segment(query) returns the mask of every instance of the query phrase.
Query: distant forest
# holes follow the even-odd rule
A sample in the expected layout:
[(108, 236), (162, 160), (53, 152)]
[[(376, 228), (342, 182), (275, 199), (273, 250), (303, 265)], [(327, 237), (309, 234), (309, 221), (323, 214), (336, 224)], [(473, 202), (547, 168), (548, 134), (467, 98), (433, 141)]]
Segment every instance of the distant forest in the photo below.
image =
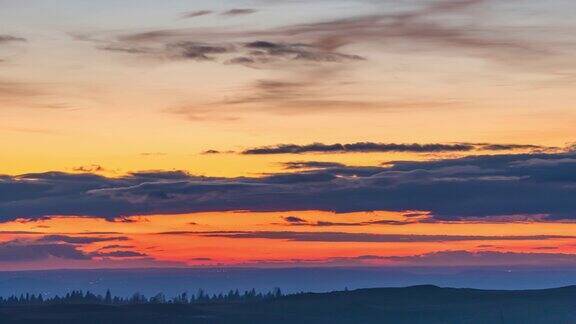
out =
[(167, 298), (163, 293), (159, 293), (151, 297), (147, 297), (139, 293), (135, 293), (130, 297), (121, 297), (115, 296), (108, 290), (105, 295), (95, 294), (89, 291), (85, 292), (78, 290), (73, 291), (63, 296), (44, 297), (42, 294), (29, 294), (13, 295), (7, 298), (0, 296), (0, 305), (55, 305), (62, 304), (66, 305), (83, 304), (122, 305), (153, 304), (188, 304), (211, 303), (248, 302), (282, 297), (283, 293), (279, 288), (275, 288), (267, 293), (258, 292), (254, 289), (242, 293), (238, 290), (231, 290), (227, 293), (214, 294), (210, 295), (200, 288), (196, 294), (183, 293), (171, 298)]

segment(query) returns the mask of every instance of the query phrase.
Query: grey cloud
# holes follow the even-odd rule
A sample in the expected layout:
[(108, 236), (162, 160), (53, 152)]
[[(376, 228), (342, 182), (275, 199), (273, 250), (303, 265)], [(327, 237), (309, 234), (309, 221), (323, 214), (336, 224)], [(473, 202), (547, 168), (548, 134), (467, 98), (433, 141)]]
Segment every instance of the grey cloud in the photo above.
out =
[(246, 62), (251, 64), (257, 62), (263, 63), (272, 61), (275, 58), (286, 58), (292, 60), (310, 61), (315, 62), (340, 62), (349, 60), (351, 61), (365, 59), (357, 55), (350, 55), (324, 50), (312, 45), (299, 43), (284, 43), (265, 41), (255, 41), (244, 44), (244, 47), (249, 50), (248, 55), (240, 58), (240, 61), (245, 60)]
[(322, 153), (343, 153), (366, 152), (420, 152), (424, 153), (437, 152), (465, 152), (474, 150), (474, 146), (467, 144), (392, 144), (363, 142), (348, 144), (327, 144), (317, 143), (306, 145), (284, 144), (273, 146), (253, 148), (243, 151), (242, 154), (249, 155), (284, 154)]
[(576, 254), (552, 253), (525, 253), (490, 251), (485, 251), (475, 252), (460, 250), (446, 251), (433, 252), (420, 255), (406, 256), (364, 255), (346, 257), (334, 257), (323, 259), (301, 259), (267, 260), (252, 260), (253, 265), (275, 265), (292, 266), (300, 264), (305, 265), (325, 265), (344, 266), (375, 265), (393, 267), (415, 267), (419, 268), (426, 267), (512, 267), (535, 266), (544, 268), (549, 267), (573, 267), (576, 263)]
[(267, 239), (282, 240), (302, 242), (371, 242), (394, 243), (446, 242), (469, 241), (494, 241), (492, 240), (507, 241), (542, 240), (565, 239), (572, 239), (576, 236), (539, 235), (531, 236), (477, 236), (455, 235), (415, 235), (393, 234), (352, 233), (344, 232), (291, 232), (281, 231), (275, 232), (261, 231), (255, 232), (188, 232), (183, 234), (188, 235), (195, 235), (211, 237), (242, 239)]
[(0, 34), (0, 44), (4, 43), (17, 42), (26, 42), (27, 40), (25, 38), (13, 36), (10, 35)]
[(512, 144), (511, 144), (479, 144), (478, 146), (482, 149), (486, 150), (495, 151), (516, 150), (520, 150), (527, 149), (532, 150), (545, 149), (541, 146), (535, 145)]
[[(308, 44), (276, 43), (264, 41), (255, 41), (244, 44), (239, 42), (230, 41), (214, 42), (181, 40), (167, 42), (152, 46), (143, 46), (131, 41), (116, 41), (97, 46), (100, 50), (130, 54), (153, 56), (163, 59), (187, 59), (199, 61), (218, 61), (229, 64), (239, 64), (251, 66), (261, 66), (277, 62), (293, 62), (340, 63), (363, 60), (361, 56), (323, 50), (313, 45)], [(237, 55), (234, 57), (227, 59), (228, 55)], [(272, 45), (267, 47), (262, 44)]]
[(155, 52), (152, 49), (143, 47), (129, 45), (119, 44), (111, 44), (103, 46), (97, 48), (104, 51), (106, 51), (115, 52), (129, 54), (150, 54)]
[(339, 168), (346, 166), (342, 163), (330, 162), (308, 161), (296, 161), (292, 162), (286, 162), (282, 165), (288, 170), (313, 169)]
[(444, 266), (448, 265), (457, 266), (509, 266), (514, 265), (549, 266), (568, 265), (572, 266), (576, 265), (576, 255), (571, 254), (553, 253), (520, 253), (508, 252), (486, 251), (477, 252), (463, 251), (440, 251), (421, 255), (411, 256), (399, 256), (387, 257), (386, 259), (397, 262), (404, 265), (419, 266)]
[(289, 217), (285, 217), (284, 220), (289, 223), (307, 223), (307, 221), (301, 218), (294, 216), (287, 216)]
[(110, 249), (130, 249), (135, 247), (131, 245), (127, 245), (111, 244), (113, 245), (108, 245), (101, 248), (101, 250)]
[(535, 59), (543, 54), (549, 52), (547, 48), (538, 47), (529, 42), (518, 39), (514, 37), (506, 38), (506, 33), (493, 33), (492, 28), (473, 24), (474, 20), (467, 18), (467, 25), (455, 24), (448, 16), (458, 15), (470, 18), (470, 10), (481, 5), (490, 4), (490, 0), (461, 0), (459, 1), (433, 1), (417, 9), (405, 12), (387, 13), (353, 17), (323, 22), (298, 25), (284, 28), (283, 32), (290, 35), (316, 39), (316, 43), (327, 49), (333, 50), (351, 44), (362, 42), (371, 42), (389, 45), (399, 43), (409, 44), (414, 48), (434, 50), (460, 50), (466, 54), (475, 55), (491, 59), (503, 60), (518, 57)]
[(236, 9), (231, 9), (226, 11), (222, 13), (222, 15), (227, 16), (234, 16), (247, 15), (252, 14), (257, 12), (259, 10), (248, 8), (234, 8)]
[(184, 171), (167, 171), (157, 170), (155, 171), (145, 171), (133, 172), (129, 175), (134, 178), (147, 179), (162, 179), (167, 180), (184, 179), (188, 179), (192, 176)]
[(104, 252), (100, 252), (92, 253), (91, 256), (96, 257), (103, 257), (122, 258), (130, 258), (141, 257), (145, 257), (148, 255), (143, 253), (133, 251), (123, 250), (117, 250), (119, 251)]
[(184, 13), (182, 16), (182, 18), (188, 19), (190, 18), (194, 18), (202, 16), (209, 15), (213, 13), (213, 11), (209, 10), (197, 10), (199, 11), (195, 11)]
[[(262, 80), (269, 82), (277, 82), (280, 86), (273, 88), (259, 82), (251, 84), (251, 93), (230, 101), (229, 104), (257, 104), (283, 108), (281, 112), (306, 113), (317, 111), (351, 111), (350, 106), (358, 109), (379, 107), (383, 109), (446, 105), (451, 102), (386, 102), (376, 103), (372, 100), (344, 100), (334, 97), (334, 89), (338, 87), (336, 76), (342, 77), (346, 68), (353, 67), (350, 63), (364, 58), (364, 53), (346, 53), (353, 48), (357, 50), (365, 44), (375, 45), (387, 52), (402, 53), (417, 51), (474, 57), (508, 66), (544, 73), (557, 77), (557, 71), (570, 71), (574, 69), (570, 55), (574, 47), (573, 41), (564, 39), (560, 36), (569, 32), (566, 27), (530, 25), (533, 21), (525, 21), (526, 25), (508, 26), (497, 25), (490, 19), (481, 19), (482, 7), (499, 13), (500, 2), (492, 0), (439, 0), (418, 2), (416, 6), (403, 10), (392, 10), (388, 7), (377, 6), (373, 14), (352, 16), (344, 18), (256, 30), (239, 30), (235, 28), (194, 28), (150, 31), (121, 35), (111, 42), (119, 42), (118, 48), (127, 52), (139, 49), (138, 44), (154, 44), (159, 48), (152, 55), (177, 59), (187, 57), (197, 61), (211, 61), (294, 72), (293, 75), (280, 79)], [(173, 51), (171, 44), (190, 40), (217, 48), (225, 44), (236, 50), (207, 54), (193, 49), (187, 56), (179, 50)], [(169, 110), (193, 119), (201, 118), (203, 107)], [(317, 69), (318, 62), (327, 65), (327, 69)], [(503, 150), (503, 147), (493, 147), (489, 150)], [(240, 10), (232, 11), (238, 13), (247, 12)], [(222, 107), (226, 101), (217, 106)]]
[(110, 237), (87, 237), (79, 236), (57, 235), (48, 235), (39, 239), (38, 242), (61, 242), (73, 244), (88, 244), (101, 242), (116, 241), (126, 241), (130, 239), (124, 236)]
[(211, 150), (213, 149), (202, 152), (202, 154), (210, 155), (211, 154), (219, 154), (223, 153), (217, 150)]
[(130, 248), (132, 246), (122, 245), (110, 245), (105, 247), (98, 251), (89, 253), (79, 249), (79, 245), (101, 242), (114, 241), (123, 241), (128, 239), (124, 237), (94, 238), (88, 237), (75, 237), (63, 235), (50, 235), (36, 239), (28, 240), (18, 239), (0, 243), (0, 263), (5, 262), (21, 262), (40, 261), (52, 258), (56, 258), (70, 260), (92, 260), (95, 258), (129, 258), (146, 257), (147, 255), (142, 253), (130, 250), (101, 251), (109, 249)]
[(74, 171), (79, 172), (84, 172), (88, 173), (93, 172), (99, 172), (107, 170), (103, 167), (99, 165), (94, 164), (94, 165), (81, 166), (73, 168)]
[(233, 51), (233, 48), (229, 46), (211, 44), (198, 42), (186, 41), (181, 42), (168, 44), (167, 49), (168, 53), (172, 53), (176, 57), (200, 61), (210, 61), (215, 60), (215, 55), (225, 54)]
[[(230, 40), (251, 38), (258, 42), (263, 39), (282, 40), (294, 44), (303, 43), (325, 52), (336, 52), (344, 47), (361, 43), (368, 43), (385, 45), (388, 51), (424, 50), (446, 52), (458, 52), (464, 55), (475, 56), (512, 65), (524, 64), (528, 61), (544, 60), (549, 56), (561, 54), (550, 41), (533, 34), (529, 37), (518, 31), (523, 29), (489, 25), (483, 20), (477, 19), (473, 11), (485, 5), (487, 9), (498, 2), (490, 0), (441, 0), (427, 2), (415, 8), (401, 11), (384, 10), (380, 6), (374, 14), (354, 16), (334, 20), (292, 25), (266, 30), (247, 30), (243, 31), (186, 29), (178, 30), (162, 30), (129, 35), (127, 39), (136, 40), (170, 40), (176, 38), (191, 38), (203, 36), (210, 39), (216, 38)], [(532, 30), (529, 25), (525, 30)], [(273, 48), (268, 45), (267, 50)]]
[(309, 222), (305, 224), (296, 224), (298, 225), (302, 225), (316, 227), (325, 227), (344, 226), (362, 226), (366, 224), (359, 222), (352, 223), (348, 222), (342, 222), (322, 221), (317, 221), (315, 222)]
[(91, 258), (73, 245), (63, 244), (54, 244), (50, 243), (44, 244), (30, 244), (17, 241), (10, 241), (8, 242), (0, 243), (0, 262), (16, 262), (37, 261), (53, 257), (57, 258), (75, 260), (88, 260)]
[[(385, 44), (390, 51), (397, 44), (407, 44), (417, 48), (445, 51), (461, 50), (466, 54), (477, 55), (490, 59), (505, 60), (514, 63), (513, 58), (526, 58), (537, 59), (551, 50), (541, 43), (537, 45), (501, 28), (495, 33), (496, 27), (483, 25), (481, 21), (476, 21), (472, 13), (478, 7), (495, 3), (490, 0), (441, 0), (428, 2), (416, 8), (404, 11), (383, 11), (379, 8), (375, 14), (348, 17), (334, 20), (293, 25), (265, 30), (201, 30), (197, 29), (163, 30), (126, 35), (123, 40), (169, 41), (174, 39), (191, 38), (203, 36), (209, 39), (219, 39), (232, 40), (249, 38), (256, 39), (253, 43), (255, 48), (269, 50), (281, 48), (280, 43), (261, 39), (275, 39), (290, 40), (286, 44), (304, 44), (315, 48), (321, 52), (335, 52), (343, 47), (359, 43), (370, 43)], [(227, 11), (231, 13), (254, 13), (252, 9), (238, 9)], [(468, 19), (456, 19), (464, 17)]]
[(477, 144), (471, 143), (441, 144), (437, 143), (431, 144), (401, 144), (389, 143), (359, 142), (358, 143), (342, 144), (331, 144), (315, 143), (306, 145), (288, 144), (282, 144), (270, 146), (251, 148), (242, 152), (242, 154), (251, 155), (284, 154), (326, 153), (359, 153), (382, 152), (403, 152), (426, 153), (451, 152), (467, 152), (475, 150), (490, 150), (494, 151), (509, 150), (523, 150), (544, 149), (544, 147), (535, 145), (501, 144)]
[(385, 225), (394, 226), (399, 226), (413, 224), (418, 222), (418, 220), (376, 220), (372, 221), (352, 222), (337, 222), (321, 220), (314, 222), (310, 222), (304, 219), (293, 216), (283, 218), (287, 222), (280, 225), (297, 226), (322, 227), (332, 227), (355, 226)]

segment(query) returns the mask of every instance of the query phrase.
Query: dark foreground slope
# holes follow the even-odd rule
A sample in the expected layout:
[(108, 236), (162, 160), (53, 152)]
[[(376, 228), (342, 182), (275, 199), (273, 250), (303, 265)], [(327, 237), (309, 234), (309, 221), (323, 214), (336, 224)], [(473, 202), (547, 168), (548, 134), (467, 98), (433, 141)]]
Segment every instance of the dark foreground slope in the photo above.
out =
[(169, 304), (163, 305), (137, 305), (115, 306), (93, 305), (13, 306), (0, 308), (0, 323), (120, 323), (124, 324), (139, 323), (296, 323), (300, 324), (309, 323), (472, 323), (576, 323), (576, 287), (526, 291), (495, 291), (441, 288), (430, 286), (417, 286), (405, 288), (365, 289), (353, 291), (318, 294), (305, 294), (289, 296), (273, 300), (245, 303), (239, 303), (180, 305)]

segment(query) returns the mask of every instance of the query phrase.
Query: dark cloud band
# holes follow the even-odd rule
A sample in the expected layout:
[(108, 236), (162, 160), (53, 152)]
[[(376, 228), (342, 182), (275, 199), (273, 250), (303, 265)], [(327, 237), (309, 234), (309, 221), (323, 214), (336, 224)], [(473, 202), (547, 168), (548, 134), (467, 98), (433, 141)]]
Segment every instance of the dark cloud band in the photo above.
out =
[(525, 150), (548, 149), (542, 146), (532, 145), (508, 144), (480, 144), (472, 143), (440, 144), (436, 143), (432, 144), (403, 144), (387, 143), (359, 142), (348, 144), (329, 144), (317, 143), (305, 145), (289, 144), (283, 144), (271, 146), (252, 148), (243, 151), (242, 154), (249, 155), (289, 154), (322, 153), (362, 153), (387, 152), (435, 153), (452, 152), (468, 152), (476, 150), (496, 151), (511, 150)]
[(118, 219), (126, 216), (160, 214), (176, 214), (194, 212), (248, 210), (253, 211), (279, 211), (320, 210), (344, 212), (386, 210), (391, 211), (421, 211), (430, 213), (430, 218), (438, 220), (455, 220), (496, 216), (512, 216), (525, 215), (539, 219), (576, 219), (576, 153), (535, 153), (492, 155), (419, 162), (397, 162), (386, 166), (360, 167), (329, 165), (320, 168), (304, 169), (261, 177), (223, 178), (198, 177), (182, 172), (141, 172), (118, 178), (109, 178), (94, 174), (69, 174), (57, 172), (0, 177), (0, 219), (6, 221), (20, 218), (35, 219), (55, 215), (75, 215)]
[(242, 239), (265, 239), (282, 240), (302, 242), (369, 242), (392, 243), (411, 243), (434, 242), (486, 241), (516, 241), (535, 240), (572, 239), (576, 237), (572, 236), (561, 236), (547, 235), (525, 236), (476, 236), (454, 235), (414, 235), (392, 234), (357, 233), (337, 232), (280, 232), (259, 231), (255, 232), (165, 232), (159, 234), (168, 235), (195, 235), (211, 237)]

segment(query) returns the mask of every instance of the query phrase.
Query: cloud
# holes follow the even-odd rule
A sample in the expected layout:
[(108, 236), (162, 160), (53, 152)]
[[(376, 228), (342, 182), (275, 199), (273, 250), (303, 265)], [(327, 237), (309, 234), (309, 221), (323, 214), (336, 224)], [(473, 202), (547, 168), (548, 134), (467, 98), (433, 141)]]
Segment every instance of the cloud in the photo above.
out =
[[(380, 6), (373, 14), (352, 16), (333, 20), (291, 25), (260, 30), (203, 29), (157, 30), (123, 36), (121, 40), (138, 41), (170, 41), (174, 39), (192, 38), (221, 39), (236, 41), (240, 39), (255, 38), (250, 44), (256, 49), (271, 50), (282, 48), (282, 44), (304, 44), (325, 52), (334, 52), (346, 46), (362, 43), (372, 43), (386, 46), (386, 50), (392, 50), (395, 45), (404, 46), (409, 45), (411, 50), (417, 49), (439, 51), (450, 51), (459, 50), (468, 55), (476, 55), (489, 59), (511, 59), (507, 63), (514, 64), (513, 57), (536, 59), (543, 54), (551, 52), (545, 45), (527, 41), (513, 33), (511, 29), (504, 29), (500, 26), (488, 26), (474, 16), (474, 10), (482, 6), (491, 4), (492, 0), (441, 0), (427, 2), (423, 5), (407, 10), (396, 11), (384, 10)], [(233, 15), (254, 13), (255, 9), (232, 9), (222, 14)], [(281, 39), (285, 42), (275, 42), (274, 39)]]
[(299, 265), (334, 266), (355, 266), (364, 265), (373, 266), (375, 265), (387, 267), (455, 267), (521, 267), (525, 266), (538, 267), (573, 267), (576, 263), (576, 254), (552, 253), (526, 253), (491, 251), (481, 251), (449, 250), (428, 253), (419, 255), (407, 256), (365, 255), (343, 257), (334, 257), (323, 259), (299, 259), (277, 260), (252, 260), (253, 265), (277, 265), (290, 266)]
[(193, 11), (185, 13), (184, 13), (181, 17), (185, 19), (195, 18), (197, 17), (209, 15), (213, 13), (213, 11), (209, 10), (200, 10), (196, 11)]
[[(436, 52), (456, 52), (466, 56), (473, 56), (510, 65), (525, 64), (529, 61), (547, 60), (547, 56), (561, 55), (563, 51), (558, 51), (549, 37), (538, 38), (539, 34), (533, 33), (526, 35), (524, 31), (533, 31), (532, 25), (521, 28), (507, 28), (502, 26), (489, 24), (490, 20), (482, 19), (476, 14), (482, 8), (490, 8), (496, 1), (488, 0), (440, 0), (425, 2), (421, 5), (405, 10), (392, 10), (388, 7), (378, 5), (372, 14), (350, 16), (337, 19), (256, 30), (210, 29), (185, 29), (149, 31), (125, 36), (127, 40), (166, 41), (174, 39), (203, 37), (209, 39), (222, 39), (235, 41), (240, 39), (253, 38), (255, 44), (278, 43), (273, 41), (279, 39), (287, 43), (297, 44), (301, 43), (314, 47), (320, 51), (335, 52), (343, 48), (365, 43), (378, 45), (387, 51), (395, 51), (412, 52), (416, 50)], [(234, 9), (222, 14), (241, 14), (254, 13), (254, 9)]]
[(576, 265), (576, 255), (571, 254), (553, 253), (520, 253), (508, 252), (486, 251), (477, 252), (463, 251), (440, 251), (421, 255), (411, 256), (400, 256), (386, 257), (386, 259), (397, 262), (398, 264), (414, 266), (445, 266), (449, 265), (454, 266), (529, 266), (572, 266)]
[(296, 61), (325, 62), (339, 62), (359, 60), (363, 60), (362, 56), (344, 54), (336, 52), (322, 50), (315, 46), (309, 44), (297, 43), (285, 43), (265, 41), (255, 41), (242, 44), (247, 51), (246, 55), (230, 60), (231, 63), (247, 64), (266, 63), (270, 62), (278, 58)]
[(126, 241), (130, 239), (124, 236), (110, 237), (86, 237), (78, 236), (56, 235), (48, 235), (43, 237), (38, 240), (40, 242), (60, 242), (74, 244), (88, 244), (100, 242), (117, 241)]
[(221, 151), (210, 149), (212, 150), (207, 150), (201, 153), (207, 155), (217, 154), (221, 154), (223, 152), (219, 152)]
[(301, 218), (294, 216), (287, 216), (289, 217), (285, 217), (284, 220), (289, 223), (297, 223), (295, 224), (302, 223), (307, 223), (307, 221)]
[[(260, 106), (277, 105), (287, 108), (294, 106), (303, 106), (312, 107), (316, 110), (335, 109), (348, 112), (350, 105), (371, 107), (371, 103), (364, 100), (345, 100), (341, 98), (326, 99), (321, 93), (333, 88), (338, 81), (333, 77), (352, 63), (364, 61), (363, 56), (324, 48), (313, 42), (302, 41), (292, 42), (286, 36), (270, 34), (266, 31), (258, 32), (246, 32), (249, 36), (224, 30), (161, 30), (123, 35), (96, 41), (98, 49), (156, 58), (160, 62), (168, 60), (188, 60), (198, 62), (220, 63), (227, 65), (241, 65), (251, 68), (290, 72), (286, 77), (259, 80), (247, 86), (246, 92), (201, 108), (196, 103), (193, 108), (185, 105), (168, 109), (169, 112), (186, 116), (197, 120), (204, 110), (214, 111), (213, 106), (234, 108), (238, 106), (258, 103)], [(228, 11), (236, 15), (250, 13), (245, 10)], [(224, 119), (235, 119), (233, 116)], [(262, 110), (265, 107), (255, 107)]]
[(308, 161), (294, 161), (292, 162), (288, 162), (282, 163), (285, 169), (290, 170), (313, 169), (341, 168), (346, 166), (342, 163), (330, 162)]
[(244, 239), (267, 239), (291, 241), (304, 242), (370, 242), (395, 243), (445, 242), (472, 241), (514, 241), (537, 240), (572, 239), (576, 237), (572, 236), (545, 235), (523, 236), (478, 236), (456, 235), (417, 235), (395, 234), (352, 233), (344, 232), (312, 232), (264, 231), (247, 232), (165, 232), (159, 234), (168, 235), (195, 235), (209, 237), (225, 238)]
[(333, 50), (353, 44), (362, 43), (373, 43), (387, 46), (390, 51), (397, 45), (399, 50), (415, 50), (443, 52), (449, 51), (496, 61), (514, 64), (513, 59), (522, 60), (527, 59), (536, 60), (546, 53), (550, 54), (550, 49), (541, 43), (537, 45), (533, 41), (527, 41), (519, 36), (500, 28), (499, 33), (495, 33), (497, 27), (487, 26), (474, 18), (473, 11), (481, 6), (491, 4), (491, 0), (446, 0), (444, 1), (431, 1), (418, 8), (408, 11), (377, 13), (328, 21), (290, 26), (281, 29), (276, 32), (290, 35), (294, 38), (315, 39), (315, 43), (324, 48)]
[(400, 161), (381, 166), (365, 167), (348, 166), (319, 169), (307, 169), (255, 177), (226, 178), (200, 177), (177, 171), (163, 172), (159, 171), (139, 172), (116, 178), (110, 178), (93, 174), (72, 174), (53, 172), (0, 177), (0, 219), (6, 221), (21, 218), (34, 219), (57, 215), (66, 215), (100, 217), (111, 220), (130, 216), (160, 214), (179, 214), (195, 212), (244, 210), (255, 211), (276, 211), (321, 210), (343, 212), (386, 210), (404, 212), (420, 211), (430, 216), (432, 220), (467, 220), (479, 221), (487, 217), (521, 217), (525, 219), (546, 220), (574, 219), (576, 207), (576, 161), (576, 152), (558, 153), (503, 154), (416, 162)]
[(124, 241), (129, 239), (125, 237), (111, 237), (105, 238), (81, 237), (62, 235), (49, 235), (36, 239), (17, 239), (5, 242), (0, 242), (0, 263), (7, 262), (25, 262), (46, 260), (56, 258), (64, 260), (90, 260), (106, 258), (136, 258), (147, 257), (147, 255), (136, 251), (128, 250), (103, 251), (103, 250), (132, 248), (132, 246), (122, 245), (109, 245), (95, 252), (85, 252), (80, 249), (80, 245), (112, 241)]
[(323, 50), (312, 44), (296, 43), (285, 43), (265, 41), (257, 41), (245, 43), (238, 41), (192, 41), (186, 39), (156, 43), (148, 46), (139, 45), (140, 41), (134, 41), (130, 39), (126, 41), (114, 41), (104, 45), (97, 45), (100, 50), (130, 54), (150, 56), (165, 60), (170, 59), (178, 60), (187, 59), (198, 61), (217, 61), (227, 64), (239, 64), (254, 67), (272, 66), (272, 64), (280, 62), (292, 62), (296, 64), (300, 62), (321, 63), (342, 63), (363, 60), (361, 56)]
[(474, 146), (463, 144), (456, 144), (452, 145), (448, 144), (390, 144), (362, 142), (364, 143), (342, 144), (328, 144), (316, 143), (308, 145), (282, 144), (274, 146), (262, 147), (248, 149), (242, 152), (242, 154), (249, 155), (284, 154), (322, 153), (332, 153), (371, 152), (418, 152), (422, 153), (439, 152), (464, 152), (473, 150)]
[(213, 261), (213, 259), (204, 257), (197, 257), (199, 258), (195, 258), (189, 259), (192, 261)]
[[(371, 54), (386, 53), (430, 54), (434, 57), (446, 55), (473, 58), (511, 67), (558, 77), (556, 71), (569, 71), (575, 68), (570, 58), (573, 42), (562, 36), (569, 33), (565, 26), (538, 25), (538, 20), (527, 19), (513, 11), (510, 21), (520, 21), (526, 24), (503, 24), (499, 15), (485, 17), (485, 12), (510, 12), (501, 8), (501, 2), (492, 0), (437, 0), (433, 1), (413, 1), (409, 5), (389, 6), (372, 1), (370, 14), (352, 14), (341, 18), (265, 28), (241, 29), (231, 26), (131, 31), (124, 34), (101, 35), (97, 42), (99, 48), (155, 57), (159, 62), (187, 59), (191, 61), (230, 64), (282, 72), (281, 76), (275, 76), (251, 82), (229, 99), (203, 105), (186, 103), (165, 110), (192, 120), (207, 119), (238, 120), (238, 104), (250, 109), (261, 109), (274, 113), (306, 114), (330, 111), (349, 112), (371, 109), (391, 110), (463, 106), (454, 100), (430, 99), (366, 97), (359, 93), (348, 93), (352, 69), (372, 66)], [(202, 49), (182, 50), (177, 44), (190, 41), (220, 51), (207, 53)], [(253, 9), (232, 9), (227, 14), (253, 13)], [(195, 16), (209, 11), (197, 11), (188, 14)]]
[(536, 150), (547, 149), (547, 148), (540, 146), (536, 145), (512, 144), (477, 144), (481, 150), (496, 151), (517, 150)]
[(103, 252), (95, 252), (90, 255), (96, 257), (100, 257), (125, 258), (145, 257), (148, 255), (143, 253), (133, 251), (123, 250), (117, 250), (119, 251)]
[(2, 34), (0, 34), (0, 44), (6, 43), (17, 42), (26, 42), (27, 40), (25, 38), (8, 35)]
[(74, 260), (89, 260), (90, 256), (79, 250), (76, 246), (67, 244), (54, 244), (50, 243), (46, 244), (29, 244), (18, 241), (10, 241), (8, 242), (0, 243), (0, 262), (14, 262), (37, 261), (50, 258), (56, 258)]
[(80, 172), (88, 173), (97, 172), (101, 172), (106, 170), (105, 168), (99, 165), (94, 164), (94, 165), (81, 166), (73, 168), (73, 171)]
[(155, 170), (157, 171), (151, 170), (153, 171), (143, 171), (133, 172), (129, 175), (134, 178), (147, 179), (188, 179), (191, 177), (190, 174), (184, 171), (169, 171)]
[(424, 153), (457, 152), (469, 152), (475, 150), (492, 150), (496, 151), (507, 150), (544, 149), (544, 147), (535, 145), (501, 144), (475, 144), (469, 143), (447, 144), (401, 144), (387, 143), (360, 142), (348, 144), (330, 144), (316, 143), (307, 145), (287, 144), (282, 144), (271, 146), (260, 147), (248, 149), (240, 153), (247, 155), (291, 154), (320, 153), (361, 153), (384, 152), (401, 152)]
[(257, 10), (256, 9), (244, 8), (234, 8), (236, 9), (231, 9), (224, 12), (220, 15), (229, 16), (234, 16), (247, 15), (252, 14), (257, 12)]
[[(303, 219), (299, 222), (291, 222), (285, 218), (285, 219), (289, 226), (299, 226), (322, 227), (331, 227), (354, 226), (360, 226), (381, 225), (396, 226), (400, 226), (418, 223), (418, 220), (380, 220), (360, 222), (343, 222), (323, 221), (309, 222)], [(285, 223), (281, 225), (286, 225)]]
[(100, 250), (111, 249), (130, 249), (135, 247), (131, 245), (125, 245), (113, 244), (111, 245), (107, 245), (101, 248)]
[(206, 43), (187, 41), (183, 41), (181, 42), (168, 44), (166, 48), (168, 54), (174, 57), (185, 59), (188, 59), (200, 61), (212, 61), (216, 59), (215, 55), (218, 55), (228, 53), (233, 50), (231, 47), (223, 45), (217, 45)]
[(128, 54), (146, 54), (146, 55), (155, 53), (154, 52), (154, 50), (150, 48), (143, 47), (126, 44), (107, 44), (109, 45), (99, 46), (98, 48), (99, 50)]

